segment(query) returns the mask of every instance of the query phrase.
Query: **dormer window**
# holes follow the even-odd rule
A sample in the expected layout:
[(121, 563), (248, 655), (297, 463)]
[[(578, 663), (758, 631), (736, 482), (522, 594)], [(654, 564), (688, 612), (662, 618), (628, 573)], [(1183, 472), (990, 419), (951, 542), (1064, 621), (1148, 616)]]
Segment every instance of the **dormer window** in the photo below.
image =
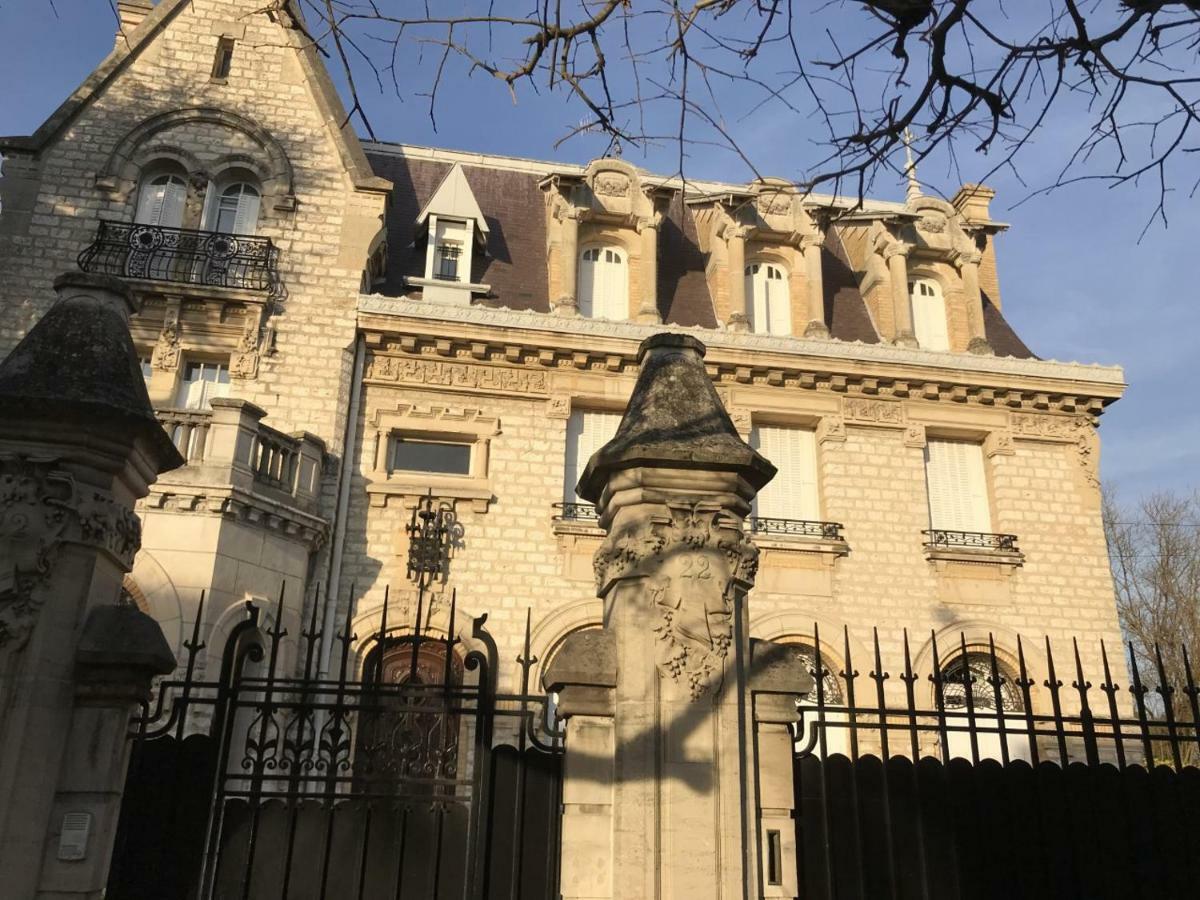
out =
[(409, 285), (421, 288), (423, 300), (468, 304), (473, 293), (486, 293), (490, 286), (472, 283), (472, 273), (476, 254), (482, 255), (486, 252), (487, 224), (460, 165), (454, 165), (423, 208), (417, 220), (418, 246), (424, 232), (426, 250), (422, 277), (406, 279)]
[(578, 301), (580, 314), (585, 317), (623, 320), (629, 318), (628, 271), (625, 255), (621, 249), (613, 246), (587, 248), (581, 253), (578, 270)]
[(443, 241), (435, 246), (435, 260), (434, 277), (440, 280), (449, 281), (459, 281), (459, 262), (462, 255), (462, 244), (457, 242)]

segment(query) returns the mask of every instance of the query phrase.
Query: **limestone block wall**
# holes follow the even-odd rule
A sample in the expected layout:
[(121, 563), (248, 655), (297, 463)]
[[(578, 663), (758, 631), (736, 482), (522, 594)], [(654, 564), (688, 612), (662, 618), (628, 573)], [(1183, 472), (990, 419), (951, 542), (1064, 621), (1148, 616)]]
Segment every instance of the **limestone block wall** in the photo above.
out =
[[(29, 216), (0, 216), (0, 303), (7, 312), (0, 324), (0, 356), (6, 353), (52, 302), (51, 283), (94, 238), (100, 217), (130, 221), (136, 201), (136, 190), (103, 191), (95, 179), (122, 138), (150, 117), (179, 108), (200, 107), (230, 110), (262, 127), (281, 144), (294, 170), (296, 207), (292, 213), (263, 204), (258, 232), (278, 245), (280, 274), (289, 294), (271, 321), (276, 329), (275, 354), (263, 357), (256, 379), (234, 380), (233, 393), (267, 408), (272, 425), (284, 431), (303, 429), (316, 433), (337, 453), (343, 435), (339, 423), (347, 380), (346, 350), (353, 344), (356, 298), (370, 234), (364, 234), (363, 221), (382, 212), (382, 199), (373, 197), (374, 212), (364, 211), (331, 139), (329, 125), (313, 100), (313, 89), (280, 27), (271, 23), (252, 0), (198, 0), (184, 5), (157, 37), (48, 144), (37, 161), (36, 193)], [(173, 130), (167, 142), (199, 157), (256, 152), (253, 142), (227, 129), (191, 125)], [(237, 36), (230, 77), (222, 83), (210, 79), (216, 42), (221, 33)], [(5, 165), (18, 171), (32, 164), (18, 156)], [(355, 245), (351, 253), (342, 244), (347, 241)], [(218, 134), (223, 145), (210, 146)]]
[[(848, 624), (859, 673), (869, 673), (871, 629), (877, 627), (894, 676), (902, 659), (901, 631), (907, 627), (917, 664), (930, 673), (929, 636), (937, 631), (943, 655), (953, 656), (962, 630), (974, 646), (993, 632), (1000, 652), (1015, 659), (1017, 633), (1024, 637), (1030, 666), (1042, 678), (1040, 640), (1048, 634), (1065, 655), (1076, 636), (1088, 671), (1098, 670), (1100, 638), (1114, 651), (1120, 642), (1099, 514), (1093, 429), (1077, 418), (1046, 415), (1054, 427), (1033, 424), (1002, 409), (972, 409), (916, 399), (876, 407), (848, 405), (835, 392), (751, 387), (722, 391), (726, 403), (736, 406), (735, 421), (787, 421), (817, 427), (822, 518), (845, 524), (846, 555), (789, 538), (758, 536), (763, 561), (749, 607), (756, 636), (810, 641), (816, 620), (831, 667), (843, 658), (841, 626)], [(586, 525), (554, 529), (551, 506), (562, 499), (567, 411), (542, 396), (368, 384), (359, 432), (359, 471), (352, 493), (343, 590), (355, 581), (360, 640), (377, 623), (385, 583), (393, 587), (389, 621), (414, 614), (412, 594), (403, 592), (408, 506), (399, 496), (373, 506), (366, 487), (374, 456), (369, 423), (378, 411), (401, 404), (467, 410), (498, 419), (498, 433), (490, 439), (488, 478), (495, 498), (483, 513), (477, 503), (457, 502), (465, 538), (454, 554), (448, 586), (457, 587), (460, 615), (489, 614), (488, 627), (499, 643), (503, 673), (515, 678), (527, 611), (531, 614), (535, 651), (544, 663), (558, 641), (573, 629), (600, 621), (589, 560), (600, 540)], [(927, 431), (945, 436), (971, 434), (984, 442), (994, 531), (1017, 534), (1025, 564), (927, 559), (922, 531), (929, 527), (923, 448)], [(575, 406), (621, 408), (633, 383), (629, 375), (555, 375), (559, 385), (575, 384)], [(443, 628), (448, 603), (443, 597), (433, 618)], [(924, 676), (918, 690), (932, 690)]]

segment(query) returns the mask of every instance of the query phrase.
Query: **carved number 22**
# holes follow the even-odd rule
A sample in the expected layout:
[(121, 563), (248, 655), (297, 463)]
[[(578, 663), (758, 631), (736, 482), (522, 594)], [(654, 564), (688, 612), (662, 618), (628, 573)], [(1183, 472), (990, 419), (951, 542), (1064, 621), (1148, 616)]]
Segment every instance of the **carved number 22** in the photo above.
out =
[(710, 565), (710, 561), (707, 557), (697, 556), (685, 556), (683, 559), (684, 567), (680, 577), (687, 579), (693, 579), (706, 580), (711, 579)]

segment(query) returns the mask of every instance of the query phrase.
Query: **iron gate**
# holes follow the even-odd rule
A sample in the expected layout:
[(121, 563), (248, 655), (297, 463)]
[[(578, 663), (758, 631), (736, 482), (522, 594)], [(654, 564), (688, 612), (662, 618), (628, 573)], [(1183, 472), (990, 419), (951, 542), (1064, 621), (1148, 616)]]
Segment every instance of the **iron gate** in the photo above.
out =
[(199, 624), (186, 645), (184, 677), (159, 684), (153, 704), (138, 721), (107, 894), (108, 900), (190, 900), (359, 898), (363, 900), (492, 900), (547, 900), (557, 894), (562, 745), (547, 726), (546, 696), (529, 694), (529, 632), (521, 657), (521, 694), (496, 693), (497, 651), (482, 617), (473, 621), (473, 650), (460, 652), (452, 600), (446, 637), (389, 630), (385, 601), (383, 620), (360, 672), (353, 657), (349, 614), (335, 638), (340, 647), (337, 677), (319, 677), (317, 659), (322, 637), (314, 611), (298, 642), (304, 674), (291, 678), (280, 673), (284, 631), (278, 615), (264, 631), (258, 606), (248, 603), (244, 620), (234, 627), (219, 658), (219, 677), (198, 679)]
[(1066, 685), (1056, 673), (1052, 647), (1047, 640), (1036, 679), (1019, 640), (1013, 661), (1000, 657), (990, 637), (984, 646), (969, 646), (964, 638), (944, 656), (932, 641), (932, 675), (915, 673), (906, 633), (903, 640), (903, 663), (895, 677), (885, 670), (877, 634), (867, 682), (860, 685), (846, 634), (840, 668), (829, 669), (816, 628), (811, 658), (816, 690), (801, 712), (794, 762), (798, 893), (805, 900), (884, 898), (888, 900), (952, 900), (1192, 898), (1200, 880), (1200, 696), (1185, 649), (1181, 654), (1183, 683), (1173, 687), (1159, 651), (1153, 663), (1155, 686), (1146, 685), (1131, 650), (1127, 685), (1118, 684), (1101, 645), (1102, 681), (1089, 682), (1076, 645)]

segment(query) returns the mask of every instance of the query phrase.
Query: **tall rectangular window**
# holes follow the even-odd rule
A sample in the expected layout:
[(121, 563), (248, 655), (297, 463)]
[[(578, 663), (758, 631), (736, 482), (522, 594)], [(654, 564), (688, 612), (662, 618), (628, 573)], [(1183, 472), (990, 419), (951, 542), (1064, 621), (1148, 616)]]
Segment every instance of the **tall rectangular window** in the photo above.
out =
[(976, 532), (992, 532), (982, 447), (979, 443), (960, 440), (930, 439), (925, 450), (925, 464), (931, 529)]
[(575, 410), (568, 419), (564, 477), (563, 501), (569, 503), (581, 502), (575, 492), (575, 488), (591, 456), (614, 436), (622, 417), (620, 413)]
[(228, 359), (218, 362), (187, 361), (185, 365), (177, 394), (176, 407), (191, 409), (209, 409), (211, 399), (217, 397), (228, 397), (230, 382)]
[(219, 38), (212, 71), (211, 78), (217, 80), (226, 80), (230, 73), (235, 42), (231, 36)]
[(774, 426), (755, 426), (751, 433), (751, 445), (778, 468), (778, 474), (755, 498), (754, 517), (802, 520), (820, 520), (820, 505), (817, 474), (815, 433), (812, 429)]

